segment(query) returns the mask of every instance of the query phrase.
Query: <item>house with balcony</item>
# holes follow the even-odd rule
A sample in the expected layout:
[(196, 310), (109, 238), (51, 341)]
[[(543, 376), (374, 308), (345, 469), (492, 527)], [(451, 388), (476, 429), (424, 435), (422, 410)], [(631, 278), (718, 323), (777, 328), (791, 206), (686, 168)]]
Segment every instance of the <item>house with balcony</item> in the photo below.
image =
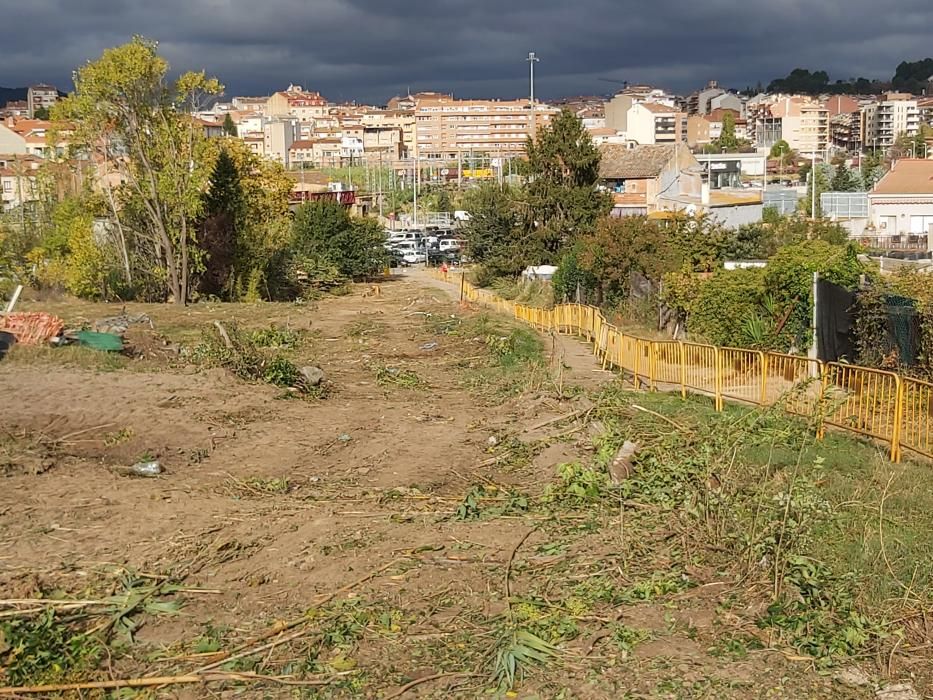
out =
[(721, 188), (711, 192), (710, 183), (703, 167), (684, 143), (641, 145), (631, 144), (606, 144), (600, 147), (600, 187), (611, 194), (613, 202), (612, 216), (646, 215), (650, 218), (670, 218), (674, 216), (708, 214), (724, 224), (731, 227), (760, 220), (762, 213), (762, 190), (749, 190), (742, 188)]
[(930, 243), (933, 239), (933, 160), (921, 159), (902, 159), (894, 162), (889, 172), (885, 174), (868, 194), (869, 209), (868, 222), (864, 235), (875, 240), (876, 247), (931, 250)]

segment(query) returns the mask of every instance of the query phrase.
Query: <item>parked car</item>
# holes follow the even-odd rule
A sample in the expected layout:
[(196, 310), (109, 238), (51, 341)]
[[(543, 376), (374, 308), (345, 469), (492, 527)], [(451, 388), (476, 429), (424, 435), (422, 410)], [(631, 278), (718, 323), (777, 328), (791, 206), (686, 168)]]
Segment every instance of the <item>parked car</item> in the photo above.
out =
[(427, 256), (423, 253), (419, 252), (405, 253), (401, 259), (402, 264), (407, 266), (414, 265), (426, 262)]
[(410, 253), (424, 253), (424, 244), (420, 241), (411, 240), (398, 243), (390, 248), (403, 256)]
[(462, 246), (460, 240), (450, 238), (440, 239), (438, 246), (439, 250), (444, 251), (455, 251), (460, 250)]

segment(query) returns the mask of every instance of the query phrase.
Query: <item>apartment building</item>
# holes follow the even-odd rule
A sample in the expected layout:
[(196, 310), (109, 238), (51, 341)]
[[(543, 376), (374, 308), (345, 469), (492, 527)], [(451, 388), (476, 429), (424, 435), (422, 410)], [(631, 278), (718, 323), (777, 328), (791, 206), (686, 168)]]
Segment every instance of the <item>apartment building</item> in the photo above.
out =
[(415, 104), (416, 156), (431, 159), (453, 160), (464, 153), (479, 152), (491, 154), (516, 155), (524, 152), (526, 141), (536, 130), (545, 127), (559, 110), (548, 105), (536, 104), (534, 111), (527, 100), (459, 100), (449, 95), (438, 93), (420, 93), (413, 97)]
[(299, 121), (294, 116), (267, 120), (263, 123), (263, 153), (265, 157), (278, 162), (288, 167), (290, 163), (289, 150), (294, 142), (299, 140)]
[(919, 131), (920, 115), (917, 99), (906, 93), (886, 93), (882, 99), (864, 106), (861, 111), (861, 140), (865, 147), (876, 147), (887, 148), (893, 146), (900, 135), (915, 136)]
[(933, 97), (926, 97), (918, 99), (918, 108), (921, 124), (925, 124), (933, 127)]
[(758, 148), (769, 149), (780, 140), (786, 141), (791, 149), (806, 157), (818, 156), (825, 157), (830, 143), (829, 111), (824, 103), (805, 96), (764, 96), (748, 103), (748, 133)]
[(18, 100), (16, 101), (8, 101), (5, 106), (0, 112), (0, 118), (5, 119), (11, 117), (16, 119), (29, 117), (28, 103), (24, 100)]
[(48, 110), (58, 101), (58, 90), (54, 86), (43, 84), (38, 84), (29, 87), (27, 91), (27, 103), (28, 115), (31, 119), (35, 117), (36, 110), (42, 108)]
[(710, 102), (714, 99), (727, 93), (724, 89), (720, 88), (717, 81), (711, 79), (705, 88), (694, 92), (687, 97), (684, 105), (686, 110), (689, 115), (707, 115), (712, 109)]
[(265, 113), (266, 117), (294, 117), (303, 122), (312, 122), (316, 119), (329, 115), (329, 105), (326, 99), (317, 92), (305, 91), (300, 85), (289, 85), (287, 90), (274, 93), (266, 102)]
[(342, 165), (342, 139), (337, 137), (323, 137), (297, 141), (291, 144), (289, 157), (291, 164), (301, 167), (338, 167)]
[(264, 116), (269, 99), (269, 97), (234, 97), (231, 102), (234, 111), (243, 112), (256, 113)]
[(618, 133), (625, 134), (628, 129), (628, 112), (633, 105), (645, 102), (650, 102), (664, 105), (672, 108), (676, 107), (676, 101), (674, 97), (667, 94), (662, 90), (653, 88), (649, 86), (631, 86), (616, 94), (604, 107), (605, 127), (610, 128)]
[(856, 99), (845, 95), (837, 95), (826, 99), (825, 104), (829, 117), (830, 139), (830, 146), (848, 152), (855, 152), (861, 149), (861, 105)]
[(401, 141), (401, 158), (406, 158), (412, 156), (415, 149), (416, 125), (414, 106), (410, 109), (369, 109), (361, 117), (361, 123), (365, 128), (394, 129), (399, 130)]
[(648, 145), (659, 144), (674, 144), (687, 140), (686, 114), (677, 110), (677, 108), (653, 102), (641, 102), (632, 105), (628, 112), (626, 138), (638, 144)]
[(719, 110), (730, 110), (736, 112), (738, 118), (744, 118), (745, 114), (745, 102), (737, 94), (726, 92), (716, 96), (709, 100), (709, 115)]
[(386, 125), (375, 125), (371, 126), (362, 126), (362, 138), (363, 155), (368, 162), (390, 162), (407, 156), (407, 149), (403, 142), (403, 133), (400, 127)]

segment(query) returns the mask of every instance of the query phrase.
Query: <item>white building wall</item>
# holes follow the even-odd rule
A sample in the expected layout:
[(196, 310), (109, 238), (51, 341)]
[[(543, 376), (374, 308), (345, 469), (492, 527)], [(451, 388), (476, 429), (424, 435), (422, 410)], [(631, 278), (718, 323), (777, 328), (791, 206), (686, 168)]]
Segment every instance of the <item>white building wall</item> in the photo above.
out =
[(8, 154), (12, 155), (27, 154), (27, 149), (26, 142), (24, 138), (4, 125), (0, 123), (0, 154)]
[(649, 144), (655, 144), (655, 114), (639, 104), (635, 104), (628, 110), (627, 117), (627, 126), (626, 137), (630, 140), (642, 145)]
[(901, 198), (888, 195), (880, 196), (870, 198), (869, 220), (875, 229), (875, 235), (884, 236), (919, 234), (930, 234), (933, 226), (933, 196), (923, 195), (905, 196)]

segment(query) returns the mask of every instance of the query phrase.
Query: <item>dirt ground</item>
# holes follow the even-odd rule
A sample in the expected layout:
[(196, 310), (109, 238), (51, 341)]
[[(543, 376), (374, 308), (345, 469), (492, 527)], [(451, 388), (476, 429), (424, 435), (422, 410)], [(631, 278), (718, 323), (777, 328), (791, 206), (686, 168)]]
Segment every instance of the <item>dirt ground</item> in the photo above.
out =
[[(143, 358), (97, 366), (94, 359), (15, 350), (0, 365), (7, 452), (0, 452), (0, 598), (98, 597), (118, 592), (124, 580), (174, 581), (186, 589), (169, 597), (184, 603), (179, 615), (138, 615), (135, 642), (93, 678), (187, 673), (260, 636), (278, 621), (306, 620), (265, 642), (299, 636), (241, 660), (237, 669), (274, 676), (325, 678), (318, 688), (254, 682), (162, 687), (134, 697), (401, 697), (473, 698), (494, 695), (495, 648), (521, 598), (535, 599), (536, 611), (567, 604), (566, 590), (583, 591), (591, 581), (636, 587), (644, 574), (631, 562), (653, 539), (626, 545), (617, 519), (545, 518), (519, 508), (491, 517), (472, 517), (467, 499), (471, 489), (482, 489), (488, 501), (505, 500), (513, 489), (539, 495), (560, 464), (591, 457), (590, 434), (572, 422), (545, 422), (587, 409), (586, 392), (612, 379), (573, 338), (543, 339), (548, 376), (511, 389), (477, 378), (489, 354), (483, 339), (439, 332), (444, 321), (471, 318), (481, 311), (460, 307), (441, 283), (413, 274), (380, 285), (380, 296), (364, 296), (367, 287), (311, 305), (197, 306), (185, 311), (132, 304), (126, 311), (149, 313), (155, 328), (133, 327)], [(530, 666), (511, 696), (526, 698), (872, 698), (866, 684), (842, 684), (781, 649), (771, 649), (751, 622), (755, 611), (731, 605), (735, 584), (712, 571), (696, 571), (691, 588), (658, 590), (641, 602), (613, 603), (580, 593), (575, 630), (544, 665)], [(212, 318), (238, 318), (249, 327), (286, 323), (309, 331), (299, 356), (324, 368), (329, 396), (312, 400), (284, 398), (282, 389), (239, 380), (223, 369), (204, 369), (174, 352), (174, 345), (193, 341)], [(70, 320), (113, 315), (118, 307), (33, 302), (22, 307), (48, 309)], [(166, 470), (159, 478), (132, 478), (125, 468), (143, 457), (157, 458)], [(380, 368), (415, 373), (414, 386), (380, 382)], [(755, 649), (743, 642), (725, 649), (721, 640), (762, 639)]]

